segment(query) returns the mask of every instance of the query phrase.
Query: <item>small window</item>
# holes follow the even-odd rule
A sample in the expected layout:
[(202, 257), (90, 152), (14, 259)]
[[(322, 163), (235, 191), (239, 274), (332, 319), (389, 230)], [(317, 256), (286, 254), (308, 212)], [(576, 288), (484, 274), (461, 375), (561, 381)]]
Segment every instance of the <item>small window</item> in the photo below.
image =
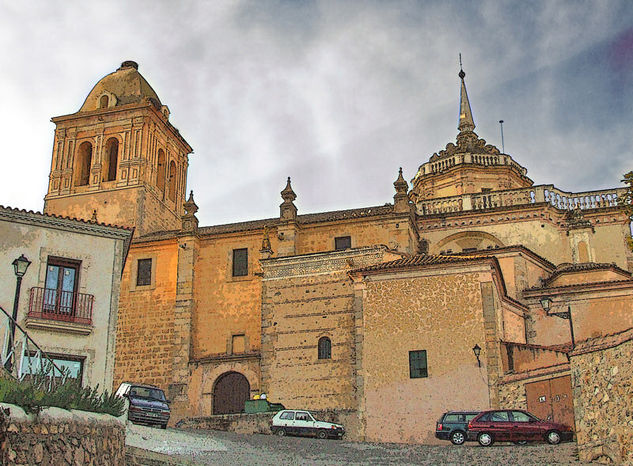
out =
[(147, 259), (139, 259), (137, 269), (137, 277), (136, 286), (144, 286), (152, 284), (151, 283), (152, 267), (152, 259), (151, 258)]
[(345, 236), (341, 237), (336, 237), (335, 240), (335, 250), (343, 250), (351, 248), (351, 237), (349, 236)]
[(282, 413), (280, 417), (280, 419), (289, 420), (294, 420), (294, 415), (295, 413), (291, 411), (287, 411), (283, 413)]
[(331, 359), (331, 340), (327, 337), (321, 337), (318, 342), (318, 359)]
[(102, 95), (100, 98), (99, 108), (107, 108), (109, 104), (109, 97), (106, 95)]
[(233, 266), (232, 275), (235, 277), (244, 276), (248, 276), (248, 249), (245, 248), (241, 249), (233, 249)]
[(426, 350), (420, 350), (416, 351), (409, 351), (410, 378), (423, 378), (428, 377), (427, 357)]

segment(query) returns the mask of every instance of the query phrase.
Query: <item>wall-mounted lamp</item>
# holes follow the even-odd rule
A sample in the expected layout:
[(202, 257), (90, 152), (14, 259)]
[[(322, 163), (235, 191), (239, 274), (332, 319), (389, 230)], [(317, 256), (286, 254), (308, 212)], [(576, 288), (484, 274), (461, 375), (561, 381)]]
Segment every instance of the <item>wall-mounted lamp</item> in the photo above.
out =
[(550, 312), (553, 302), (551, 298), (547, 297), (543, 297), (539, 299), (541, 306), (548, 316), (555, 316), (569, 321), (572, 348), (576, 347), (575, 346), (575, 342), (573, 326), (571, 310), (571, 306), (569, 304), (567, 311), (555, 312)]
[(472, 349), (474, 354), (476, 358), (478, 363), (478, 367), (481, 367), (480, 356), (481, 351), (481, 347), (477, 344), (475, 344), (475, 345)]

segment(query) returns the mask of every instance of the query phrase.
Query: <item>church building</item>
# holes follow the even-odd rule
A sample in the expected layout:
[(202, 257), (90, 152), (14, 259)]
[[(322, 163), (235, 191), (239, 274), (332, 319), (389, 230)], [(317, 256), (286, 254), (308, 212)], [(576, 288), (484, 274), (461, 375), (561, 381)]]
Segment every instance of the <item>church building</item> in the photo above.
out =
[(328, 212), (300, 213), (294, 203), (302, 188), (282, 179), (279, 217), (221, 225), (199, 226), (193, 192), (187, 193), (187, 167), (192, 148), (169, 120), (170, 112), (131, 60), (97, 82), (77, 113), (57, 117), (49, 185), (43, 212), (136, 228), (121, 283), (116, 340), (114, 386), (125, 380), (162, 386), (172, 403), (172, 420), (241, 412), (245, 400), (262, 393), (287, 407), (335, 412), (345, 422), (350, 439), (390, 442), (433, 443), (436, 419), (445, 411), (511, 407), (527, 408), (540, 416), (574, 424), (575, 370), (573, 352), (597, 338), (619, 335), (633, 327), (633, 255), (628, 247), (629, 217), (618, 204), (625, 188), (573, 193), (561, 191), (551, 184), (533, 184), (526, 168), (476, 134), (463, 71), (459, 72), (460, 100), (457, 138), (423, 162), (409, 184), (394, 166), (394, 196), (384, 205)]

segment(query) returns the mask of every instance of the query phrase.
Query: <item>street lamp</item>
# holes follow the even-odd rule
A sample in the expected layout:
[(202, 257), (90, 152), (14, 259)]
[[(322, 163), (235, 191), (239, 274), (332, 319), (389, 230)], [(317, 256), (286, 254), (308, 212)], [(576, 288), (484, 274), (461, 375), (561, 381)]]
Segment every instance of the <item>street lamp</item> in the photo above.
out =
[[(10, 330), (7, 349), (7, 355), (12, 351), (15, 334), (15, 327), (17, 319), (18, 307), (22, 278), (25, 274), (31, 262), (22, 254), (19, 258), (15, 259), (12, 263), (16, 277), (16, 286), (13, 309), (12, 318), (10, 325)], [(16, 358), (14, 353), (10, 359), (9, 357), (5, 363), (5, 368), (10, 372), (13, 367), (13, 360)]]
[(480, 357), (481, 349), (478, 344), (475, 344), (475, 345), (472, 349), (474, 353), (478, 363), (478, 367), (481, 367)]
[(549, 312), (551, 308), (553, 301), (548, 297), (542, 297), (540, 300), (541, 307), (543, 308), (548, 316), (555, 316), (569, 321), (572, 349), (575, 347), (575, 342), (571, 310), (571, 306), (569, 304), (567, 311), (553, 312)]

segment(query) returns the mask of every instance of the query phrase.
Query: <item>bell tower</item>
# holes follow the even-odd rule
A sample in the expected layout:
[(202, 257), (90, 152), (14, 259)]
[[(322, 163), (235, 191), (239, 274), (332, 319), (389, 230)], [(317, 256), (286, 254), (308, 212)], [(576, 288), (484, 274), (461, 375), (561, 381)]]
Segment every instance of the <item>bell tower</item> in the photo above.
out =
[(169, 120), (169, 111), (146, 80), (138, 71), (138, 63), (126, 60), (117, 70), (101, 79), (90, 92), (78, 113), (51, 118), (56, 125), (48, 190), (44, 205), (45, 213), (87, 220), (92, 220), (120, 226), (135, 227), (137, 236), (163, 230), (180, 229), (186, 192), (188, 157), (193, 150)]

